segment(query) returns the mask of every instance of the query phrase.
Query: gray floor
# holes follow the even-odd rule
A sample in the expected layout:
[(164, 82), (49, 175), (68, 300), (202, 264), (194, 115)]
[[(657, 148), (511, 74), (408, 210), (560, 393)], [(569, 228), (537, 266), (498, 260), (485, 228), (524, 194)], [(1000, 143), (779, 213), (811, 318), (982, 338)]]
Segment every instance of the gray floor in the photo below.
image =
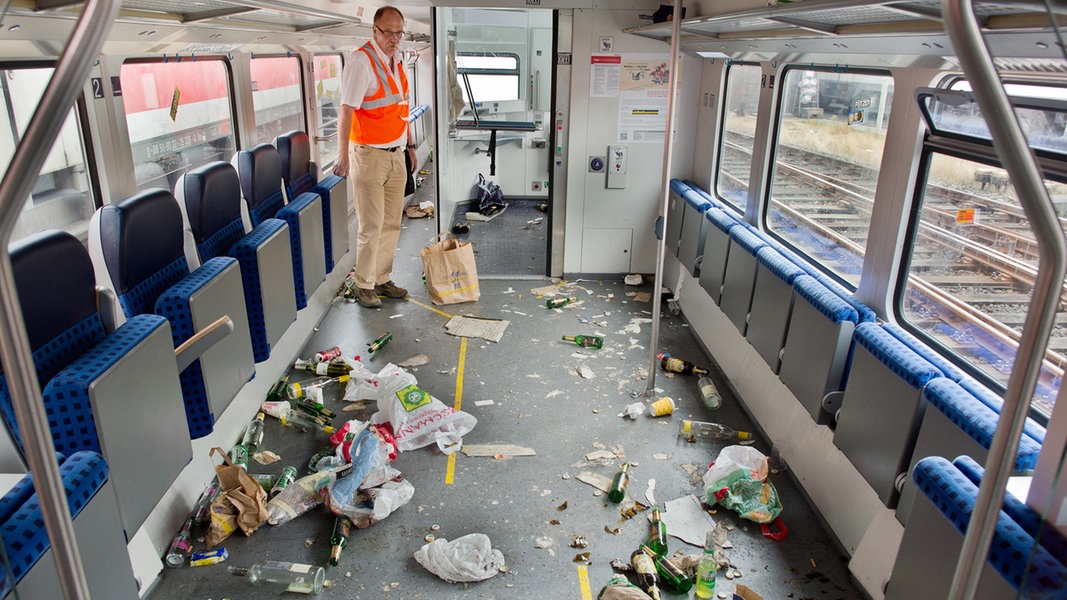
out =
[(456, 236), (473, 243), (479, 275), (545, 275), (546, 269), (548, 214), (536, 208), (544, 200), (528, 199), (511, 199), (505, 211), (486, 223), (466, 219), (462, 210), (456, 215), (455, 222), (469, 222), (470, 232)]
[[(432, 236), (433, 220), (406, 221), (397, 257), (395, 281), (411, 290), (410, 300), (384, 300), (381, 310), (362, 309), (358, 304), (338, 303), (325, 318), (302, 355), (339, 344), (345, 354), (360, 354), (372, 369), (422, 353), (430, 356), (430, 363), (414, 370), (419, 386), (449, 405), (459, 402), (479, 423), (464, 439), (467, 444), (509, 443), (533, 448), (538, 455), (508, 459), (456, 457), (453, 484), (445, 483), (449, 458), (429, 448), (403, 453), (393, 463), (415, 487), (415, 498), (379, 524), (354, 532), (337, 568), (328, 568), (326, 599), (453, 598), (502, 599), (594, 598), (611, 574), (610, 559), (627, 557), (645, 538), (647, 512), (623, 521), (616, 506), (574, 477), (584, 470), (612, 477), (623, 459), (589, 463), (584, 456), (602, 447), (619, 445), (632, 463), (630, 497), (643, 500), (649, 480), (656, 479), (655, 498), (659, 503), (703, 490), (691, 484), (681, 465), (708, 465), (722, 445), (677, 442), (678, 418), (720, 421), (740, 430), (754, 428), (735, 400), (727, 395), (723, 408), (713, 414), (701, 406), (694, 377), (656, 375), (657, 396), (671, 396), (680, 405), (672, 417), (627, 419), (617, 416), (647, 385), (650, 303), (636, 303), (631, 294), (651, 287), (627, 287), (619, 281), (579, 282), (581, 303), (562, 310), (549, 310), (530, 290), (551, 281), (482, 280), (480, 302), (432, 308), (422, 287), (418, 248)], [(847, 564), (785, 470), (771, 475), (781, 497), (789, 533), (781, 542), (762, 537), (758, 526), (720, 508), (713, 517), (732, 525), (728, 555), (743, 577), (729, 581), (720, 573), (717, 591), (728, 592), (742, 582), (766, 598), (849, 600), (864, 597), (848, 575)], [(321, 507), (281, 527), (266, 526), (247, 538), (238, 533), (224, 542), (231, 559), (222, 565), (168, 570), (147, 597), (151, 600), (245, 599), (270, 596), (227, 573), (226, 564), (246, 565), (265, 558), (326, 565), (333, 517)], [(450, 540), (472, 532), (485, 533), (506, 558), (508, 571), (476, 584), (449, 584), (424, 570), (412, 557), (430, 533)], [(308, 457), (326, 442), (325, 435), (295, 434), (269, 418), (264, 445), (284, 458), (266, 468), (253, 463), (252, 472), (278, 473), (285, 464), (296, 464), (304, 474)], [(463, 353), (460, 339), (445, 334), (446, 316), (467, 314), (511, 321), (499, 344), (470, 338)], [(711, 364), (681, 318), (664, 316), (659, 348), (699, 363)], [(598, 334), (606, 338), (603, 350), (585, 350), (559, 340), (565, 334)], [(579, 551), (568, 547), (575, 534), (587, 537), (591, 563), (585, 568), (572, 560)], [(366, 344), (387, 329), (395, 339), (370, 360), (366, 355)], [(370, 410), (341, 413), (343, 418), (369, 418)], [(575, 369), (585, 364), (595, 377), (582, 379)], [(768, 455), (773, 450), (757, 437), (755, 446)], [(343, 403), (333, 398), (327, 404), (340, 413)], [(671, 537), (671, 551), (686, 545)], [(621, 535), (606, 533), (605, 528), (620, 528)], [(549, 548), (537, 548), (538, 540), (551, 542)]]

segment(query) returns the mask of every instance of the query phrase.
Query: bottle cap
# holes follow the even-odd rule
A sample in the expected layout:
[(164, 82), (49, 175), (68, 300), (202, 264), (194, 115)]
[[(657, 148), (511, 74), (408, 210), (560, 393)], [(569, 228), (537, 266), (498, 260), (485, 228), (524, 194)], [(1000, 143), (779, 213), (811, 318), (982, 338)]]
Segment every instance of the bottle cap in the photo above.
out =
[(752, 438), (751, 433), (742, 431), (738, 431), (738, 439), (741, 440), (747, 440)]
[(623, 463), (620, 468), (620, 471), (624, 473), (628, 472), (628, 471), (630, 464), (628, 463)]

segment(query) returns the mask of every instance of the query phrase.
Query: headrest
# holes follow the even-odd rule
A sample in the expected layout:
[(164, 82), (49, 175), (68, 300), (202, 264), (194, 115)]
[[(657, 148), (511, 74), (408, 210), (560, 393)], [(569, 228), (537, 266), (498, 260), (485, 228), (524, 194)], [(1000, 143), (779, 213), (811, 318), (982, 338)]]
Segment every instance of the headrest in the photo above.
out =
[(250, 211), (254, 209), (280, 191), (281, 187), (281, 164), (278, 152), (272, 144), (264, 143), (237, 152), (234, 157), (233, 162), (238, 174), (241, 190)]
[(182, 179), (183, 184), (178, 200), (184, 206), (190, 228), (197, 243), (201, 243), (226, 226), (241, 218), (241, 191), (237, 171), (229, 163), (216, 161), (185, 173)]
[(293, 182), (308, 173), (311, 159), (309, 139), (307, 134), (299, 130), (295, 130), (279, 136), (276, 140), (277, 147), (282, 167), (282, 176), (286, 186), (291, 186)]
[(97, 312), (94, 273), (88, 251), (78, 239), (68, 232), (52, 230), (30, 236), (11, 245), (10, 252), (15, 284), (24, 316), (31, 348), (35, 350)]
[(184, 258), (182, 216), (176, 201), (169, 191), (157, 188), (141, 192), (118, 202), (106, 205), (99, 210), (97, 230), (102, 258), (116, 292), (121, 295), (125, 293), (180, 258)]

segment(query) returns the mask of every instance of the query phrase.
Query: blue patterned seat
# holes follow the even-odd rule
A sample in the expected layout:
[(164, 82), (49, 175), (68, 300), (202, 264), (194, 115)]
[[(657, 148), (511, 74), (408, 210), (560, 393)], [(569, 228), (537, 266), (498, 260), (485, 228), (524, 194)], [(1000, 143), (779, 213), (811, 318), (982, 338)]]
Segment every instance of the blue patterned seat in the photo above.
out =
[(292, 131), (278, 137), (275, 142), (281, 160), (283, 180), (288, 198), (297, 198), (306, 193), (317, 194), (321, 199), (324, 237), (325, 261), (326, 271), (331, 273), (337, 261), (349, 250), (349, 236), (347, 216), (348, 206), (346, 179), (332, 174), (321, 180), (317, 180), (317, 166), (311, 160), (309, 139), (307, 134), (301, 131)]
[[(90, 594), (94, 597), (134, 600), (138, 595), (118, 517), (113, 490), (108, 483), (108, 467), (102, 456), (94, 452), (78, 452), (65, 459), (61, 455), (59, 469)], [(50, 544), (31, 475), (25, 475), (15, 486), (0, 498), (0, 533), (10, 570), (0, 571), (0, 597), (7, 597), (15, 588), (20, 598), (60, 598), (61, 593), (51, 556)]]
[(306, 193), (293, 198), (286, 205), (282, 185), (282, 172), (281, 161), (277, 150), (273, 145), (264, 143), (236, 152), (231, 162), (237, 171), (241, 191), (248, 211), (251, 227), (255, 228), (266, 219), (277, 218), (285, 221), (288, 226), (292, 253), (291, 260), (293, 271), (293, 289), (297, 310), (305, 308), (308, 300), (325, 277), (324, 231), (322, 218), (321, 197), (312, 193)]
[(296, 317), (295, 296), (292, 292), (293, 281), (291, 244), (286, 222), (276, 218), (263, 220), (247, 234), (243, 223), (240, 185), (236, 170), (228, 163), (216, 161), (190, 171), (183, 175), (176, 189), (176, 196), (192, 235), (192, 245), (199, 260), (207, 262), (217, 257), (233, 256), (239, 263), (248, 325), (254, 362), (262, 362), (269, 358), (272, 346), (278, 341)]
[(183, 218), (179, 207), (171, 193), (157, 187), (100, 208), (90, 223), (90, 252), (96, 256), (97, 281), (115, 291), (124, 316), (128, 318), (143, 314), (159, 314), (170, 321), (175, 349), (221, 317), (230, 317), (235, 330), (182, 370), (180, 377), (190, 435), (195, 439), (208, 435), (213, 429), (214, 423), (254, 372), (248, 322), (239, 264), (234, 258), (218, 256), (202, 263), (191, 274), (184, 249)]
[[(116, 491), (121, 523), (118, 527), (133, 536), (192, 455), (170, 324), (159, 315), (136, 315), (108, 335), (97, 309), (98, 293), (88, 252), (79, 240), (67, 232), (51, 231), (29, 237), (11, 246), (10, 252), (16, 287), (42, 392), (42, 398), (56, 451), (70, 455), (83, 449), (103, 453), (110, 471), (110, 483)], [(16, 445), (22, 447), (22, 437), (5, 387), (0, 397), (0, 411)]]

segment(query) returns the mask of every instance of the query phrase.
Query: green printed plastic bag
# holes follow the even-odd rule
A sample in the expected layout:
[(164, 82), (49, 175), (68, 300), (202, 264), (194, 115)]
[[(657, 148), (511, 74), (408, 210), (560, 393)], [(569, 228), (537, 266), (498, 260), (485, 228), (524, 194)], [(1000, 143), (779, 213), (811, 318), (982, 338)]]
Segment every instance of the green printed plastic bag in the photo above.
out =
[(719, 504), (738, 513), (742, 517), (758, 523), (770, 523), (778, 517), (782, 510), (782, 506), (775, 488), (767, 481), (768, 469), (768, 458), (751, 446), (734, 446), (725, 447), (703, 477), (708, 505)]
[(601, 590), (597, 597), (598, 600), (652, 600), (649, 596), (639, 588), (631, 583), (626, 577), (619, 575), (614, 575)]

